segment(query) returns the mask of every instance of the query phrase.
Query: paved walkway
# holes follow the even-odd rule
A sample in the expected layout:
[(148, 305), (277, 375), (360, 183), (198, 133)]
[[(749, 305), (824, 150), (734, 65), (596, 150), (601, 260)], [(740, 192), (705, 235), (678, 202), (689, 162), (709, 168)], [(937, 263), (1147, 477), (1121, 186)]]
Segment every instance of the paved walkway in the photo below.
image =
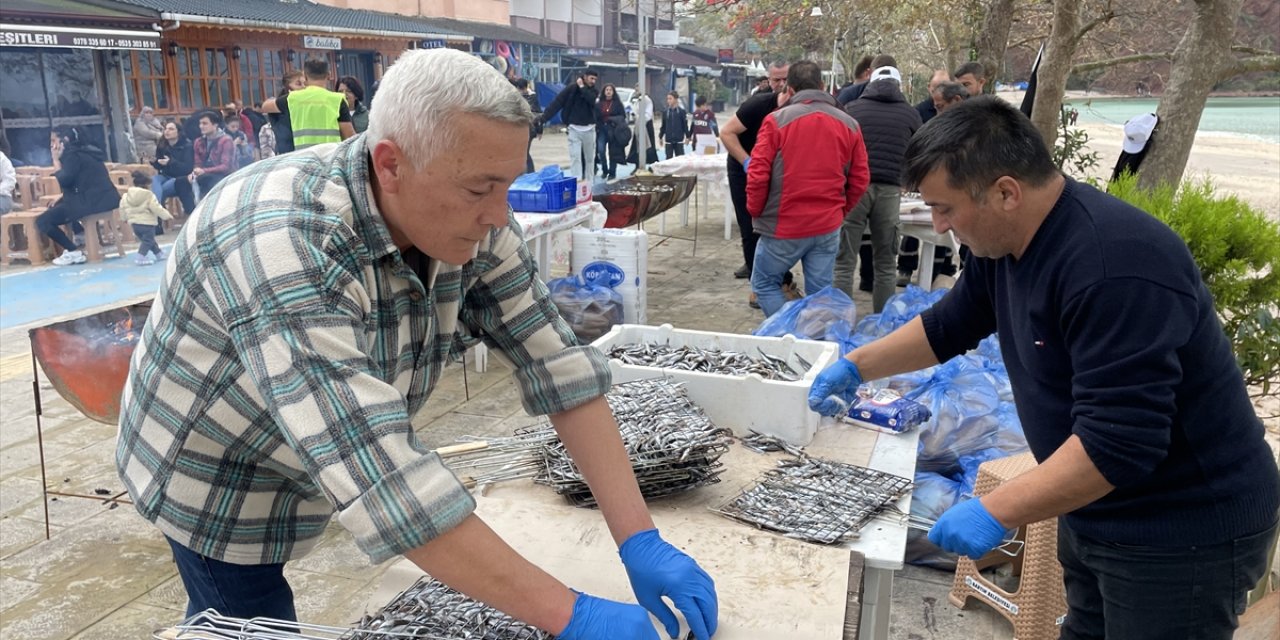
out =
[[(119, 306), (150, 295), (158, 284), (162, 267), (135, 267), (130, 258), (87, 267), (30, 269), (9, 267), (0, 273), (0, 638), (30, 640), (140, 639), (182, 618), (186, 599), (163, 538), (128, 506), (112, 509), (96, 500), (62, 499), (48, 503), (53, 539), (45, 541), (27, 328), (81, 314), (92, 308)], [(722, 240), (721, 203), (712, 201), (700, 227), (694, 255), (694, 227), (681, 228), (673, 211), (668, 213), (670, 238), (656, 237), (657, 219), (650, 221), (649, 322), (710, 331), (747, 333), (763, 318), (745, 304), (750, 286), (730, 274), (742, 263), (738, 239)], [(462, 434), (497, 435), (532, 421), (522, 412), (509, 371), (492, 358), (486, 374), (454, 367), (446, 371), (435, 395), (413, 422), (424, 441), (431, 446), (449, 444)], [(388, 564), (372, 566), (335, 522), (315, 552), (287, 567), (303, 621), (346, 625), (377, 604), (367, 602)], [(97, 489), (120, 490), (112, 463), (116, 427), (89, 421), (58, 396), (41, 375), (40, 392), (44, 402), (44, 444), (49, 486), (88, 494)], [(1011, 636), (1011, 627), (988, 608), (960, 611), (945, 602), (951, 574), (908, 566), (894, 583), (892, 638), (1001, 640)], [(538, 166), (565, 157), (565, 135), (549, 134), (533, 148)], [(863, 293), (856, 299), (861, 309), (869, 308), (870, 300)]]

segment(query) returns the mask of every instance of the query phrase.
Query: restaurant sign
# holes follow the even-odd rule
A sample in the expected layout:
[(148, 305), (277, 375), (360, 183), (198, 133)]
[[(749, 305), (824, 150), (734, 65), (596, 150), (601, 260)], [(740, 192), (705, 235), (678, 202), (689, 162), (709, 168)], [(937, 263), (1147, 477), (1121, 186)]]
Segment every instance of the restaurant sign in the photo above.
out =
[(303, 35), (303, 44), (304, 48), (309, 49), (342, 50), (342, 43), (341, 38), (335, 37), (308, 35)]
[(25, 47), (51, 47), (70, 48), (159, 50), (159, 33), (152, 31), (138, 31), (29, 26), (25, 25), (0, 24), (0, 46)]

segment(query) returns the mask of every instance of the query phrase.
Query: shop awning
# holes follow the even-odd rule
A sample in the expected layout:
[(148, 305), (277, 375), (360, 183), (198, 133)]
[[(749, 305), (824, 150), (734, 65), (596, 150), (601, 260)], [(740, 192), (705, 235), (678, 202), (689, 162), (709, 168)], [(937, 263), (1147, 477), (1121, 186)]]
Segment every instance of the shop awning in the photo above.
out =
[(142, 29), (110, 29), (102, 28), (36, 25), (0, 23), (0, 46), (113, 49), (159, 50), (160, 36), (158, 31)]

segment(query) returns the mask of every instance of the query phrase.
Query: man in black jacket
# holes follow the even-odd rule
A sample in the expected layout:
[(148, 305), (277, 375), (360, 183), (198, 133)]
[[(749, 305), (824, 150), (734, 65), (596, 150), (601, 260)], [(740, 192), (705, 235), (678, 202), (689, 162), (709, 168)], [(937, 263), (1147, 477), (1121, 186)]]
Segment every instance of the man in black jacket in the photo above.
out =
[[(890, 59), (889, 63), (881, 60), (882, 64), (876, 65), (877, 59), (870, 56), (864, 56), (856, 65), (854, 71), (855, 81), (846, 86), (842, 87), (837, 96), (837, 103), (842, 107), (860, 97), (868, 82), (873, 69), (879, 66), (893, 66), (897, 64)], [(876, 56), (879, 58), (888, 56)]]
[(834, 286), (852, 295), (853, 279), (864, 227), (870, 228), (874, 272), (873, 291), (873, 311), (879, 313), (895, 289), (900, 197), (900, 176), (903, 158), (910, 138), (921, 125), (919, 114), (906, 100), (900, 89), (901, 75), (895, 67), (885, 66), (874, 69), (867, 88), (859, 99), (846, 105), (845, 109), (861, 126), (871, 169), (871, 183), (866, 193), (845, 219), (842, 238), (833, 281)]
[(573, 83), (567, 84), (536, 120), (540, 126), (560, 112), (568, 130), (570, 168), (569, 173), (581, 180), (594, 177), (595, 167), (594, 158), (596, 151), (596, 129), (595, 106), (598, 95), (595, 86), (598, 76), (596, 71), (588, 69), (578, 76)]

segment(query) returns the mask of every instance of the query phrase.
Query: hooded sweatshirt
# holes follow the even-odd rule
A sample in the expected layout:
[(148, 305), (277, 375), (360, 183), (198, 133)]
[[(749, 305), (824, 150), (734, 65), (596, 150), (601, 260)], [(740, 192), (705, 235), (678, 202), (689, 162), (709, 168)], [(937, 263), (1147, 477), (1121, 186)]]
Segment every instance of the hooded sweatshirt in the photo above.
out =
[(171, 220), (172, 216), (159, 202), (151, 190), (135, 186), (128, 189), (121, 201), (119, 207), (127, 222), (133, 224), (154, 226), (161, 220)]

